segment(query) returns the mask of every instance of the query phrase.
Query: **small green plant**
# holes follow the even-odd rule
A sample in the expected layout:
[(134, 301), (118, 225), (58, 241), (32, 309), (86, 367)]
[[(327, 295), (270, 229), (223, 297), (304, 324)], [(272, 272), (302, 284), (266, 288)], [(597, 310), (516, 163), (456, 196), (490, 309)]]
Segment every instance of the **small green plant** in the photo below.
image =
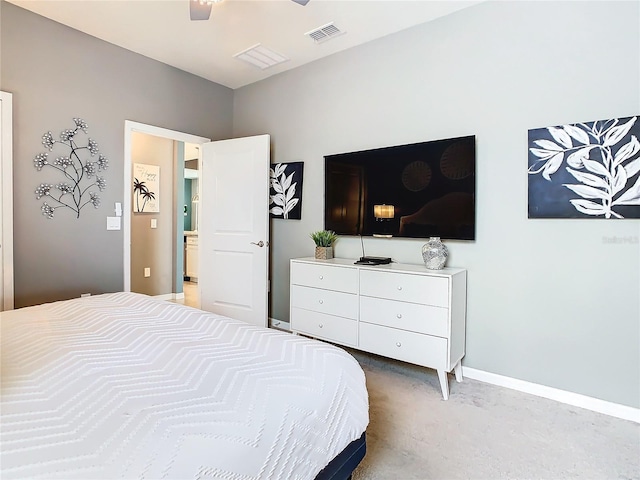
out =
[(335, 232), (326, 230), (317, 231), (310, 234), (310, 236), (318, 247), (329, 247), (333, 245), (333, 243), (339, 238)]

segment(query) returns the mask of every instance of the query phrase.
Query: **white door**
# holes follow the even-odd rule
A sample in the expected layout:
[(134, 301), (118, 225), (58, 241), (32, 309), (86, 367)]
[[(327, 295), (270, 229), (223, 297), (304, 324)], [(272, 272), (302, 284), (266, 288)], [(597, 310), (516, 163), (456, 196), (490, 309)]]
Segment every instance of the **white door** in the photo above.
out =
[(12, 150), (12, 94), (0, 91), (0, 223), (0, 311), (13, 309), (14, 305), (13, 282), (13, 197)]
[(199, 243), (199, 268), (198, 285), (202, 309), (261, 326), (268, 326), (268, 255), (269, 221), (268, 211), (270, 148), (270, 135), (257, 136), (206, 143), (202, 145), (198, 231)]

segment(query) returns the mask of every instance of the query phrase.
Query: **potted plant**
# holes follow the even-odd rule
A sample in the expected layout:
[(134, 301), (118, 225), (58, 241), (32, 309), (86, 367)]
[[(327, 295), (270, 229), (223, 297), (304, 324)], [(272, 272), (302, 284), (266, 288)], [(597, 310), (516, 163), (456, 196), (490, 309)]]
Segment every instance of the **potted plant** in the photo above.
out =
[(326, 230), (322, 230), (311, 233), (310, 236), (316, 244), (315, 253), (315, 258), (324, 260), (333, 258), (333, 245), (338, 237), (335, 232)]

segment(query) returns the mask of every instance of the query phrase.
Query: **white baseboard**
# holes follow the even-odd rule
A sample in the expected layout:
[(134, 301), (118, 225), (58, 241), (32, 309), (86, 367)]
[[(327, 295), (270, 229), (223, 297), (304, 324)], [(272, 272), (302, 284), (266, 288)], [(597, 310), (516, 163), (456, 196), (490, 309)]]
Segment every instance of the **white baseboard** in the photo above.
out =
[(154, 295), (154, 298), (157, 298), (161, 300), (169, 300), (184, 299), (184, 293), (167, 293), (169, 294)]
[(603, 400), (534, 383), (462, 366), (463, 376), (483, 382), (504, 387), (553, 400), (563, 403), (597, 412), (637, 423), (640, 423), (640, 409)]

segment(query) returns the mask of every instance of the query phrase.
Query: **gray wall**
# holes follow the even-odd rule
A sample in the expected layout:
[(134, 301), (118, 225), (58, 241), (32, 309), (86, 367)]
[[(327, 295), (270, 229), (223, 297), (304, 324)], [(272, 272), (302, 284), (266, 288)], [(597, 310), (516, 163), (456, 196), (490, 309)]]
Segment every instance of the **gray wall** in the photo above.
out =
[[(313, 244), (307, 234), (323, 227), (323, 155), (472, 134), (477, 138), (477, 239), (474, 243), (448, 241), (451, 266), (468, 268), (468, 302), (466, 366), (636, 407), (640, 406), (640, 276), (639, 220), (527, 220), (527, 129), (640, 114), (640, 47), (638, 2), (489, 2), (287, 72), (234, 92), (234, 136), (268, 132), (272, 135), (272, 162), (305, 161), (302, 221), (278, 220), (272, 221), (272, 316), (282, 320), (289, 319), (289, 258), (313, 255)], [(376, 239), (365, 238), (366, 254), (390, 256), (400, 262), (421, 263), (421, 240)], [(336, 243), (336, 256), (353, 258), (361, 256), (360, 239), (345, 236)], [(606, 237), (633, 239), (626, 243), (606, 243)]]
[[(17, 307), (79, 296), (83, 292), (98, 293), (123, 290), (123, 231), (106, 231), (106, 217), (113, 214), (115, 202), (122, 202), (125, 194), (123, 182), (124, 122), (130, 120), (215, 139), (230, 138), (232, 131), (232, 90), (120, 48), (2, 1), (0, 89), (13, 93), (14, 119), (14, 153), (15, 299)], [(33, 193), (37, 185), (56, 177), (34, 168), (33, 157), (44, 150), (40, 142), (43, 134), (50, 130), (57, 136), (61, 130), (73, 126), (72, 117), (81, 117), (88, 123), (90, 135), (99, 143), (101, 152), (108, 156), (110, 166), (106, 173), (107, 188), (102, 194), (102, 206), (96, 210), (84, 207), (80, 219), (58, 209), (55, 220), (48, 220), (40, 214), (40, 205)]]

